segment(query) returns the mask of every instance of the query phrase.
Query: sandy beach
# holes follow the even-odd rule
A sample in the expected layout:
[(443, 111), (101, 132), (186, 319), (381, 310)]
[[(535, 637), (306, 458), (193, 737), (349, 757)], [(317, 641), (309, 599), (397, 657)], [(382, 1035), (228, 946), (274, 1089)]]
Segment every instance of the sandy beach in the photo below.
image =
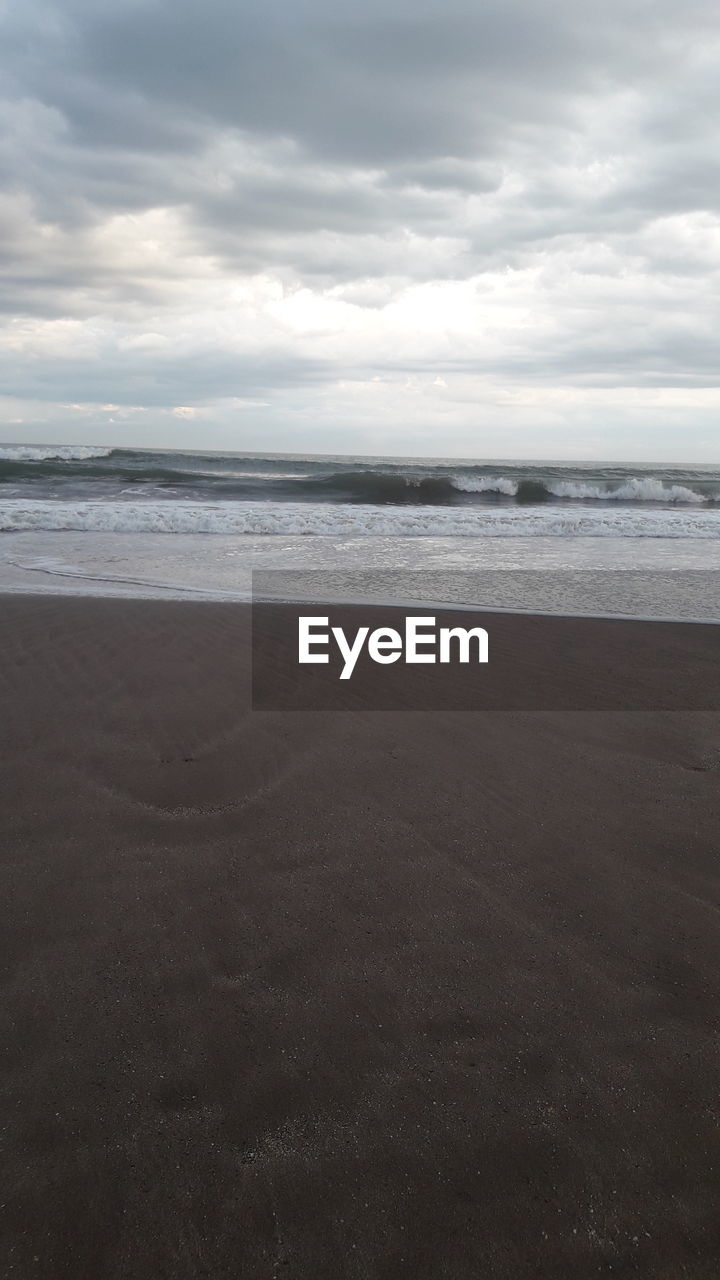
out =
[(502, 701), (469, 711), (460, 683), (454, 707), (415, 711), (370, 709), (369, 677), (360, 672), (349, 711), (253, 711), (247, 605), (6, 596), (0, 602), (1, 859), (0, 902), (2, 1128), (0, 1274), (10, 1280), (438, 1280), (572, 1280), (593, 1276), (710, 1280), (720, 1267), (718, 1081), (718, 808), (720, 777), (717, 626), (507, 617), (492, 623), (509, 653), (564, 654), (595, 701)]

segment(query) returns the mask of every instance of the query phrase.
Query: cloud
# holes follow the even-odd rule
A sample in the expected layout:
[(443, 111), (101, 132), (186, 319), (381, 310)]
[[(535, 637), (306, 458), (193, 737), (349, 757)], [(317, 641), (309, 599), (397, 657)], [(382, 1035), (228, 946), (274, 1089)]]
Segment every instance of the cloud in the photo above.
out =
[[(512, 387), (542, 410), (551, 389), (676, 389), (680, 395), (716, 386), (715, 334), (720, 324), (720, 194), (716, 103), (720, 15), (710, 0), (692, 0), (681, 9), (669, 0), (610, 0), (599, 8), (564, 0), (399, 0), (391, 9), (375, 0), (360, 7), (322, 0), (211, 0), (135, 0), (114, 9), (95, 0), (68, 0), (62, 7), (29, 0), (6, 13), (2, 33), (6, 134), (0, 148), (0, 358), (10, 415), (23, 403), (47, 405), (44, 423), (67, 422), (63, 404), (147, 406), (149, 431), (165, 429), (153, 409), (190, 432), (197, 407), (220, 418), (234, 405), (274, 407), (302, 425), (302, 448), (313, 448), (313, 421), (337, 419), (335, 447), (343, 447), (342, 422), (356, 422), (346, 447), (357, 449), (380, 415), (400, 448), (414, 440), (392, 386), (426, 374), (435, 388), (429, 418), (469, 432), (474, 403), (496, 403)], [(576, 426), (591, 442), (612, 433), (619, 409), (597, 399), (597, 422), (589, 432), (585, 401)], [(348, 408), (347, 386), (355, 387), (357, 411)], [(697, 407), (687, 400), (687, 430)]]

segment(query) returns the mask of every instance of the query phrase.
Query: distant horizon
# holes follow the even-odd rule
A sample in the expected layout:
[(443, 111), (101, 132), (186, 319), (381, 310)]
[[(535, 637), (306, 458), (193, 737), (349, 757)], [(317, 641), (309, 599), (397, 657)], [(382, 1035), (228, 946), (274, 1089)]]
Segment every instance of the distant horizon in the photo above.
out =
[(336, 450), (330, 451), (301, 450), (206, 448), (190, 445), (179, 446), (125, 443), (65, 438), (56, 440), (42, 439), (0, 439), (0, 449), (23, 448), (33, 449), (74, 448), (121, 450), (130, 452), (173, 453), (191, 455), (299, 460), (343, 460), (403, 462), (444, 465), (461, 464), (472, 465), (509, 466), (526, 465), (575, 467), (608, 466), (652, 468), (720, 467), (720, 459), (700, 460), (686, 457), (681, 459), (604, 457), (516, 456), (496, 456), (465, 454), (386, 453)]

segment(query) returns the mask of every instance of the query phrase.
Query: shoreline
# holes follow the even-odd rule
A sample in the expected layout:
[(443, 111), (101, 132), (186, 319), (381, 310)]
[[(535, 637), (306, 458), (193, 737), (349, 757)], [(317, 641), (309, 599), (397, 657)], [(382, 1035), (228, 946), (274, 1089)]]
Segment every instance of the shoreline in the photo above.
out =
[(720, 618), (701, 618), (678, 616), (661, 616), (638, 614), (549, 610), (434, 600), (422, 598), (407, 598), (323, 597), (307, 598), (303, 597), (255, 595), (250, 598), (236, 603), (254, 604), (274, 604), (309, 607), (322, 606), (412, 610), (433, 609), (440, 612), (470, 612), (528, 617), (621, 621), (651, 623), (710, 625), (720, 625)]
[[(418, 598), (396, 598), (352, 596), (314, 596), (268, 595), (253, 593), (211, 593), (190, 586), (179, 588), (169, 586), (160, 589), (187, 593), (172, 595), (132, 595), (124, 596), (100, 593), (44, 591), (30, 587), (0, 585), (0, 601), (5, 597), (95, 601), (108, 600), (143, 603), (173, 603), (233, 605), (250, 607), (254, 604), (276, 604), (292, 606), (354, 607), (403, 610), (430, 609), (445, 612), (471, 612), (528, 617), (599, 620), (707, 626), (720, 625), (720, 618), (676, 615), (634, 614), (604, 611), (586, 611), (546, 610), (533, 607), (523, 608), (490, 604)], [(70, 578), (81, 576), (54, 570), (33, 569), (34, 572), (46, 572), (55, 576)], [(138, 579), (115, 579), (118, 585), (145, 585)], [(108, 581), (83, 575), (81, 580)]]

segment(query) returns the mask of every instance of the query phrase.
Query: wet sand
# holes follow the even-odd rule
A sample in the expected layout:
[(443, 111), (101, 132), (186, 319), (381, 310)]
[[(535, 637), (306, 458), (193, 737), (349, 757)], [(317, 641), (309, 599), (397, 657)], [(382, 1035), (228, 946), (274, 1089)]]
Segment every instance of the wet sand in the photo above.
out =
[[(49, 1280), (345, 1280), (623, 1277), (714, 1279), (720, 1268), (718, 1081), (720, 714), (704, 709), (720, 628), (623, 622), (612, 638), (629, 689), (681, 710), (539, 710), (372, 710), (367, 672), (354, 687), (352, 712), (251, 710), (248, 608), (234, 605), (5, 596), (1, 601), (0, 1077), (2, 1126), (0, 1276)], [(612, 683), (608, 623), (544, 619), (545, 642), (572, 662), (580, 647), (597, 680)], [(521, 653), (538, 621), (509, 615), (492, 630)], [(649, 667), (649, 654), (669, 652), (682, 695), (668, 702), (667, 660)]]

